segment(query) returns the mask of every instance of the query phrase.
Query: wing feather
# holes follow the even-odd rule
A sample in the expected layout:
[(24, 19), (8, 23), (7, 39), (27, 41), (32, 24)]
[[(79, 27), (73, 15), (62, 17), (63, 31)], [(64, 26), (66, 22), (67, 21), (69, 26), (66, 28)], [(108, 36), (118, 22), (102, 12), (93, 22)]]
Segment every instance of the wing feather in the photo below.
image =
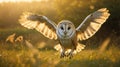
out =
[(79, 40), (85, 40), (89, 38), (95, 34), (100, 28), (103, 23), (107, 20), (110, 15), (111, 14), (107, 12), (110, 12), (105, 8), (101, 8), (103, 9), (100, 9), (93, 13), (87, 16), (84, 20), (76, 29), (76, 30), (78, 34), (78, 36), (77, 36)]
[(56, 30), (56, 24), (48, 19), (47, 17), (39, 15), (34, 14), (27, 12), (25, 13), (23, 13), (23, 14), (19, 20), (20, 24), (25, 27), (29, 29), (34, 29), (38, 31), (44, 35), (46, 37), (51, 39), (55, 39), (56, 40), (57, 39)]

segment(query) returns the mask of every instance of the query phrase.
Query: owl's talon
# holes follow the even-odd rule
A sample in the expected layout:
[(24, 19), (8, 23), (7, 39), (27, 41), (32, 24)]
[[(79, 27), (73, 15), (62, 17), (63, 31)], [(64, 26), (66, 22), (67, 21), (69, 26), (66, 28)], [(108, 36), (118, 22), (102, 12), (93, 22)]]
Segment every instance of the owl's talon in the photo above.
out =
[(70, 54), (69, 57), (70, 60), (73, 56), (73, 54)]
[(60, 58), (64, 58), (66, 56), (65, 53), (61, 53)]
[(73, 56), (73, 51), (75, 50), (72, 50), (68, 55), (70, 60)]

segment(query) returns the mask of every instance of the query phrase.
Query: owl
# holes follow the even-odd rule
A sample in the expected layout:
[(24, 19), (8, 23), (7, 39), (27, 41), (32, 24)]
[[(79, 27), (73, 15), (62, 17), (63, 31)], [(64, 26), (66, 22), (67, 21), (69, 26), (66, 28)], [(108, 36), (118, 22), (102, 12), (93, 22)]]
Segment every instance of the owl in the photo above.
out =
[(93, 36), (100, 28), (103, 23), (107, 20), (110, 15), (109, 10), (106, 9), (108, 8), (102, 8), (90, 14), (83, 20), (81, 24), (80, 23), (76, 29), (74, 25), (71, 21), (67, 20), (63, 20), (61, 21), (57, 24), (49, 19), (45, 16), (40, 15), (36, 14), (35, 14), (28, 12), (23, 13), (23, 16), (22, 14), (19, 20), (19, 23), (23, 26), (29, 29), (34, 29), (41, 33), (42, 34), (46, 37), (50, 39), (51, 39), (55, 40), (59, 42), (59, 44), (54, 47), (54, 48), (60, 52), (60, 58), (67, 57), (72, 58), (74, 54), (78, 53), (79, 52), (83, 49), (84, 49), (85, 45), (79, 44), (79, 41), (82, 41), (87, 39)]

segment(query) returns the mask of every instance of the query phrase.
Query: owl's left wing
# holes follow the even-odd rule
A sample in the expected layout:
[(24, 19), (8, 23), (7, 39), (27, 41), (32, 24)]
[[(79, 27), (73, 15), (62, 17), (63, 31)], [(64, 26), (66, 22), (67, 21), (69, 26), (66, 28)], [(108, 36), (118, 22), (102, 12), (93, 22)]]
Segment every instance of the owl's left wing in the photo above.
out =
[(99, 29), (103, 23), (107, 20), (110, 15), (108, 12), (110, 12), (105, 8), (101, 8), (103, 9), (100, 9), (93, 13), (87, 16), (84, 20), (76, 29), (78, 35), (77, 36), (78, 39), (81, 40), (85, 40), (89, 38), (95, 34)]
[(47, 17), (35, 14), (27, 12), (25, 13), (23, 13), (23, 14), (19, 20), (20, 24), (25, 27), (29, 29), (35, 29), (41, 33), (46, 37), (50, 39), (52, 39), (56, 40), (57, 39), (56, 30), (56, 24), (48, 19)]

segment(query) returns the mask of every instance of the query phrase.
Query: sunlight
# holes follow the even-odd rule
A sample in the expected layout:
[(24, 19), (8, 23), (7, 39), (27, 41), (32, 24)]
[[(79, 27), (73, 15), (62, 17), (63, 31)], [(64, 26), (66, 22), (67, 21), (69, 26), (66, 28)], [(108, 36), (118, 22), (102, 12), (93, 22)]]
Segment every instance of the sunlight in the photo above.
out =
[(0, 3), (9, 2), (38, 2), (45, 1), (49, 1), (47, 0), (0, 0)]

